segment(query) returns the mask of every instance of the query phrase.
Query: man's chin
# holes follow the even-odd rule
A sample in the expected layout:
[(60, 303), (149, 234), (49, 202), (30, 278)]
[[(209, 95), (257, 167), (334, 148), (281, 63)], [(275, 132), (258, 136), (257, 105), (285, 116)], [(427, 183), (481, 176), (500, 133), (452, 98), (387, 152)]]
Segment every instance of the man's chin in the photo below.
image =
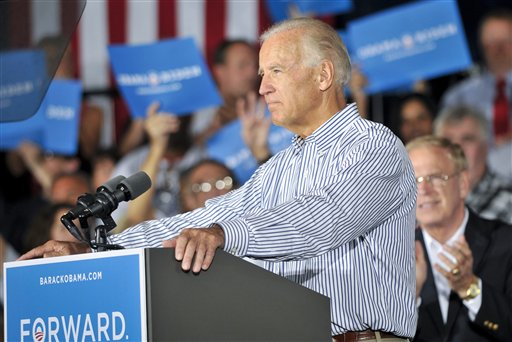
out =
[(281, 119), (280, 121), (280, 116), (274, 111), (275, 112), (270, 111), (271, 116), (270, 114), (272, 124), (283, 127), (283, 123)]

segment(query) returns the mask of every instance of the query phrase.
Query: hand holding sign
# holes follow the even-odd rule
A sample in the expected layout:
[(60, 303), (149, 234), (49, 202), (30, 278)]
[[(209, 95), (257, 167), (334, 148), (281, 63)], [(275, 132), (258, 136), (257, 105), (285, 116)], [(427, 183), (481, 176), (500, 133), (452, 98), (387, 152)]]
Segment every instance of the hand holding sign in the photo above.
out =
[(158, 102), (154, 102), (148, 107), (147, 114), (147, 118), (144, 123), (145, 129), (151, 141), (151, 146), (159, 146), (165, 149), (167, 145), (169, 134), (176, 132), (179, 130), (180, 123), (178, 118), (174, 114), (170, 113), (162, 112), (158, 112), (160, 105)]
[(176, 115), (185, 115), (202, 108), (219, 105), (222, 101), (207, 67), (199, 50), (191, 38), (183, 38), (179, 39), (165, 40), (156, 43), (140, 45), (109, 45), (109, 52), (116, 81), (122, 94), (129, 106), (132, 117), (139, 117), (144, 116), (149, 105), (157, 100), (160, 104), (163, 111), (171, 111)]

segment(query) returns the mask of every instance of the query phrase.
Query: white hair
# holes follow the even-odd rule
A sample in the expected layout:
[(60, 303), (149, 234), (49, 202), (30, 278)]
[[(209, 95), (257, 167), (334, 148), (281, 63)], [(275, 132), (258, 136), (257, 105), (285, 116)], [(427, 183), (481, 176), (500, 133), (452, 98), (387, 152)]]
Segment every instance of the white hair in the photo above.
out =
[(304, 64), (308, 66), (318, 66), (323, 59), (329, 59), (334, 64), (334, 73), (335, 81), (342, 86), (347, 84), (350, 78), (351, 72), (351, 66), (350, 59), (345, 46), (342, 41), (338, 33), (329, 25), (319, 20), (311, 18), (295, 18), (280, 22), (272, 26), (261, 35), (260, 39), (261, 45), (269, 38), (278, 33), (293, 30), (302, 30), (302, 47), (305, 58)]

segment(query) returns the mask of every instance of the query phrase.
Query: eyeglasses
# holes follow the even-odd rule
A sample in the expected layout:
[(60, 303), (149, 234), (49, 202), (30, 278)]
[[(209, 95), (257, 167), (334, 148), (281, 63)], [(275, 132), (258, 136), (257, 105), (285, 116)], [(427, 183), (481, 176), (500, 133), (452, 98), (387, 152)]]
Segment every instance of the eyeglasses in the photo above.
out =
[(416, 180), (417, 185), (421, 184), (421, 183), (425, 182), (433, 186), (434, 187), (439, 187), (437, 188), (444, 186), (447, 182), (448, 180), (456, 176), (461, 172), (459, 171), (456, 172), (450, 175), (442, 174), (436, 174), (424, 176), (417, 177)]
[(233, 186), (233, 180), (231, 177), (227, 176), (222, 179), (214, 180), (206, 182), (192, 184), (191, 189), (193, 193), (201, 193), (199, 192), (207, 193), (213, 190), (214, 188), (218, 190), (231, 190)]

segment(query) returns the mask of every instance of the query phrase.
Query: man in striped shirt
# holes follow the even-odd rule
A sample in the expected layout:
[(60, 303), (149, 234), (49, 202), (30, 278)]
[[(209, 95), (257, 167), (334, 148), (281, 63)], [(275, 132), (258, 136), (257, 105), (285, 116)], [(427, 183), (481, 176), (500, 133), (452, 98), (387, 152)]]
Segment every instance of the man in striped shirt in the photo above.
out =
[[(296, 134), (291, 146), (277, 154), (259, 168), (244, 186), (225, 195), (207, 201), (205, 207), (178, 216), (142, 223), (118, 235), (110, 236), (110, 242), (129, 247), (175, 247), (175, 257), (182, 262), (182, 269), (197, 272), (208, 269), (217, 248), (221, 248), (237, 256), (257, 259), (263, 267), (331, 298), (331, 334), (339, 341), (383, 339), (401, 341), (414, 335), (416, 327), (414, 237), (416, 191), (414, 173), (406, 152), (399, 139), (383, 126), (360, 118), (355, 104), (347, 105), (342, 91), (350, 76), (350, 60), (337, 32), (319, 20), (302, 18), (286, 21), (271, 28), (262, 37), (259, 72), (262, 78), (260, 91), (269, 106), (273, 122), (287, 128)], [(63, 246), (53, 242), (31, 252), (25, 257), (79, 250), (76, 245)]]

